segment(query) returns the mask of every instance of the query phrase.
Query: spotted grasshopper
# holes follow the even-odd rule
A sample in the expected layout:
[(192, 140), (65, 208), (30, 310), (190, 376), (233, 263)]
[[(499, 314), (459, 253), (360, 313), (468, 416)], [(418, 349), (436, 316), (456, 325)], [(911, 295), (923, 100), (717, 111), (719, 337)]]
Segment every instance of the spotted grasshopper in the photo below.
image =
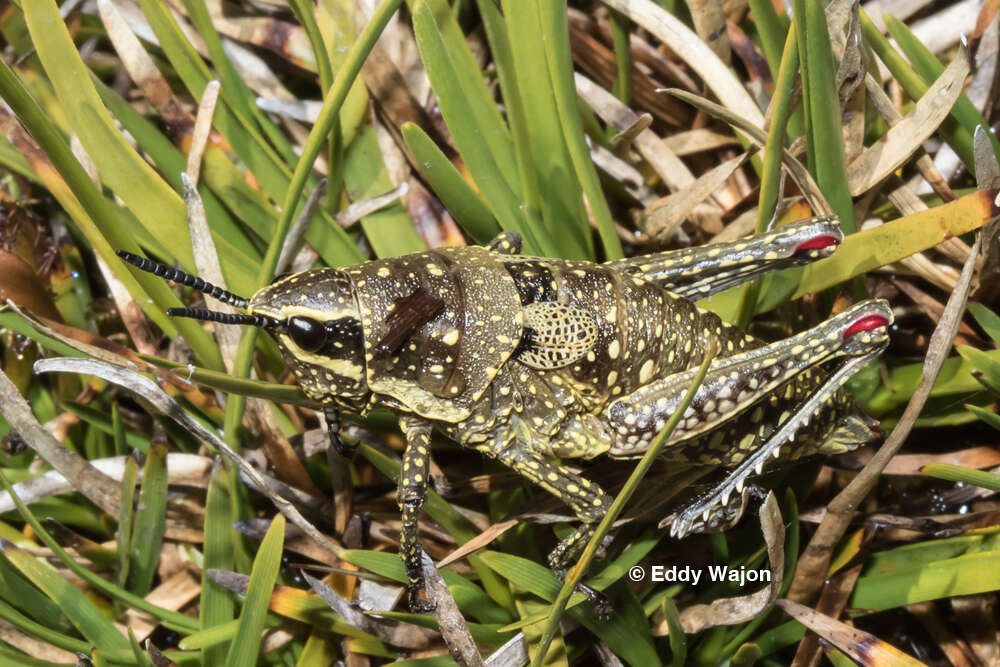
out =
[[(600, 487), (561, 463), (560, 459), (641, 456), (678, 405), (707, 349), (716, 341), (721, 351), (661, 454), (666, 460), (722, 468), (726, 475), (710, 490), (674, 516), (670, 531), (676, 537), (729, 525), (740, 517), (747, 502), (748, 484), (771, 460), (845, 451), (878, 437), (877, 424), (858, 410), (841, 385), (885, 349), (892, 312), (882, 300), (860, 302), (812, 329), (769, 345), (694, 305), (694, 301), (773, 270), (828, 257), (843, 237), (836, 219), (818, 217), (748, 239), (597, 264), (520, 255), (520, 237), (507, 231), (485, 247), (444, 248), (337, 269), (314, 269), (281, 278), (246, 299), (165, 266), (120, 251), (119, 255), (139, 268), (188, 285), (245, 310), (245, 314), (226, 314), (197, 309), (174, 309), (172, 315), (261, 327), (274, 338), (304, 392), (324, 405), (334, 447), (348, 453), (338, 434), (338, 412), (361, 414), (384, 407), (397, 413), (407, 440), (397, 494), (402, 513), (401, 555), (409, 578), (410, 609), (426, 611), (417, 524), (426, 493), (432, 429), (503, 464), (567, 503), (582, 524), (549, 554), (549, 565), (562, 576), (612, 501)], [(844, 360), (831, 373), (825, 371), (836, 358)]]

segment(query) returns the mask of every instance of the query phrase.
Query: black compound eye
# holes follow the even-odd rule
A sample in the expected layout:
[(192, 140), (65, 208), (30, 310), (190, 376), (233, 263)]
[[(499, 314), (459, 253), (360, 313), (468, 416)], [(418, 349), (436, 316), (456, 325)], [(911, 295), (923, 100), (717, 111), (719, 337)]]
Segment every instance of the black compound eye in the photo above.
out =
[(315, 352), (321, 349), (326, 343), (327, 333), (323, 324), (314, 319), (305, 317), (291, 317), (288, 322), (288, 333), (297, 346), (307, 352)]

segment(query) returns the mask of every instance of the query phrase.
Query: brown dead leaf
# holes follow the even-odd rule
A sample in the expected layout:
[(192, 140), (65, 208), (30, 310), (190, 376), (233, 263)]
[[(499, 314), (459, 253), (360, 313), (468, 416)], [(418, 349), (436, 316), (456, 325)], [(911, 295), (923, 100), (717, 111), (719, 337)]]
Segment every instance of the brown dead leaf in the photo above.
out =
[(32, 267), (19, 257), (0, 248), (0, 303), (5, 303), (9, 300), (40, 315), (53, 320), (62, 320), (47, 289), (47, 281), (41, 280)]

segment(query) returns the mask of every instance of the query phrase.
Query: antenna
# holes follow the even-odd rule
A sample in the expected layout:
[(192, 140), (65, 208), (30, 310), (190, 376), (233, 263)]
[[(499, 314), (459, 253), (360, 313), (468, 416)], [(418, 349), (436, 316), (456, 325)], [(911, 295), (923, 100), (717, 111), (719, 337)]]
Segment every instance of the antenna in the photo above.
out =
[(248, 300), (207, 282), (201, 278), (167, 266), (158, 262), (121, 250), (116, 250), (116, 254), (122, 259), (142, 270), (163, 278), (189, 286), (200, 292), (210, 295), (218, 300), (239, 308), (247, 308)]
[(167, 316), (178, 317), (186, 317), (200, 320), (217, 322), (226, 324), (251, 325), (263, 328), (273, 328), (278, 325), (278, 321), (267, 316), (259, 315), (225, 313), (198, 308), (169, 308), (166, 312)]

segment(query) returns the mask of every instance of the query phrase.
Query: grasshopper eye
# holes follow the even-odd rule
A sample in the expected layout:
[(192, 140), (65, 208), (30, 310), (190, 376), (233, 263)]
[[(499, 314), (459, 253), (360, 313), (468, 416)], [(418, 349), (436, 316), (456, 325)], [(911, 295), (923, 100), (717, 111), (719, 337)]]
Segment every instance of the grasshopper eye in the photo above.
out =
[(288, 333), (297, 346), (307, 352), (315, 352), (321, 349), (326, 343), (327, 333), (323, 324), (314, 319), (305, 317), (291, 317), (288, 322)]

